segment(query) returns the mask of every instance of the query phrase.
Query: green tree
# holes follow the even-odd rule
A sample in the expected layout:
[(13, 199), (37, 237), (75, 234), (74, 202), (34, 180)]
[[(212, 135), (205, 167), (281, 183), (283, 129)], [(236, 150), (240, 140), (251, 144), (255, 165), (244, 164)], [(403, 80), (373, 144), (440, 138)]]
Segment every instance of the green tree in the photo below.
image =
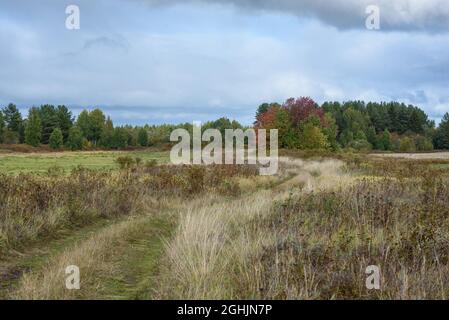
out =
[(375, 129), (372, 125), (371, 127), (368, 128), (366, 136), (368, 142), (374, 147), (376, 147), (378, 145), (378, 141)]
[(127, 131), (125, 128), (121, 127), (116, 127), (118, 128), (114, 128), (113, 139), (112, 147), (117, 149), (126, 148), (128, 144), (128, 136)]
[(391, 135), (388, 129), (385, 129), (382, 135), (381, 140), (381, 145), (383, 146), (383, 150), (388, 150), (386, 151), (392, 150), (392, 141)]
[(83, 146), (83, 139), (84, 141), (83, 135), (79, 127), (75, 126), (72, 126), (69, 131), (69, 135), (66, 144), (72, 151), (75, 150), (82, 150)]
[(326, 125), (322, 130), (322, 131), (325, 135), (329, 143), (332, 150), (335, 151), (339, 149), (340, 147), (337, 141), (338, 129), (338, 125), (337, 127), (336, 119), (332, 116), (333, 115), (329, 112), (325, 114), (325, 119)]
[(311, 122), (306, 122), (302, 127), (300, 138), (300, 143), (301, 149), (328, 149), (330, 145), (326, 137), (319, 127), (318, 127)]
[(112, 120), (111, 120), (109, 116), (106, 120), (100, 139), (100, 145), (107, 148), (111, 148), (113, 146), (113, 142), (114, 128)]
[(72, 113), (67, 107), (63, 105), (59, 105), (56, 110), (56, 113), (58, 121), (58, 126), (61, 130), (63, 135), (64, 142), (66, 142), (69, 135), (69, 131), (70, 129), (73, 125), (73, 118)]
[(103, 129), (105, 125), (105, 121), (106, 119), (104, 114), (100, 109), (96, 109), (89, 113), (90, 120), (91, 132), (91, 141), (95, 147), (100, 139)]
[(149, 141), (148, 138), (148, 133), (146, 129), (142, 128), (138, 130), (138, 142), (140, 146), (144, 146), (144, 147), (148, 146)]
[(43, 105), (38, 109), (42, 125), (42, 135), (41, 142), (44, 144), (49, 144), (49, 140), (50, 136), (54, 130), (54, 129), (58, 127), (58, 118), (55, 107), (52, 105)]
[(89, 140), (92, 136), (90, 121), (89, 111), (85, 110), (83, 110), (78, 116), (76, 121), (76, 125), (79, 129), (81, 132), (83, 137)]
[(439, 126), (435, 135), (434, 142), (436, 148), (439, 149), (449, 149), (449, 113), (446, 113), (443, 118)]
[(49, 143), (50, 147), (55, 150), (61, 149), (63, 145), (63, 135), (61, 129), (57, 128), (56, 127), (50, 136), (49, 141)]
[(4, 120), (6, 123), (7, 128), (12, 131), (15, 132), (19, 133), (22, 125), (22, 117), (20, 112), (14, 104), (10, 104), (2, 110), (4, 116)]
[(424, 132), (423, 128), (424, 122), (423, 124), (422, 120), (420, 116), (420, 112), (416, 109), (413, 109), (413, 111), (411, 113), (409, 121), (409, 130), (414, 131), (412, 132), (417, 133), (419, 134)]
[(3, 113), (0, 109), (0, 143), (3, 143), (3, 136), (5, 127), (5, 123)]
[(97, 145), (100, 140), (105, 124), (106, 119), (104, 113), (100, 109), (96, 109), (90, 112), (84, 109), (80, 114), (77, 119), (76, 124), (80, 129), (84, 137), (95, 146)]
[(29, 145), (37, 147), (40, 143), (42, 135), (42, 128), (40, 116), (39, 114), (39, 110), (35, 108), (31, 108), (29, 111), (28, 119), (27, 119), (25, 131), (25, 143)]

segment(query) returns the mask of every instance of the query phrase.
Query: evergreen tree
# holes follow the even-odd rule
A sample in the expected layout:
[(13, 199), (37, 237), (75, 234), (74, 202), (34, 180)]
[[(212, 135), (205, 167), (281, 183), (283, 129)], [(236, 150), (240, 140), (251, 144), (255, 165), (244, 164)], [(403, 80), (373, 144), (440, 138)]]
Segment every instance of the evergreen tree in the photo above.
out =
[(119, 149), (127, 147), (128, 139), (128, 137), (126, 129), (121, 127), (116, 127), (118, 128), (114, 128), (113, 138), (112, 141), (113, 141), (112, 146), (114, 148)]
[(58, 116), (55, 107), (52, 105), (42, 105), (39, 109), (39, 113), (42, 125), (42, 135), (41, 142), (44, 144), (49, 144), (49, 140), (50, 136), (54, 130), (54, 129), (58, 127)]
[(32, 107), (29, 111), (28, 119), (27, 119), (25, 131), (25, 143), (29, 145), (37, 147), (39, 144), (41, 140), (42, 134), (42, 128), (41, 121), (38, 109)]
[(11, 133), (16, 134), (18, 138), (22, 138), (21, 137), (23, 133), (23, 123), (22, 116), (17, 108), (15, 104), (10, 103), (9, 105), (2, 110), (4, 119), (6, 125), (6, 129), (8, 129)]
[(101, 135), (100, 140), (100, 145), (107, 148), (111, 148), (113, 146), (113, 142), (114, 128), (112, 120), (108, 117), (105, 123), (104, 128)]
[(423, 124), (418, 110), (414, 108), (410, 116), (409, 125), (409, 130), (413, 131), (415, 133), (419, 133), (417, 134), (423, 133)]
[(72, 151), (75, 150), (82, 150), (83, 146), (83, 135), (79, 127), (75, 126), (72, 126), (69, 131), (69, 135), (66, 144)]
[(67, 106), (61, 105), (57, 107), (56, 112), (57, 117), (58, 121), (58, 126), (61, 130), (63, 137), (64, 141), (68, 141), (67, 140), (69, 133), (70, 128), (73, 126), (73, 121), (72, 112), (68, 110)]
[(0, 143), (3, 143), (3, 135), (5, 127), (5, 123), (3, 113), (0, 109)]
[(60, 149), (62, 148), (63, 144), (63, 135), (61, 129), (57, 128), (56, 127), (50, 136), (49, 140), (49, 144), (51, 148), (55, 150)]
[(437, 149), (449, 149), (449, 113), (446, 113), (443, 118), (437, 130), (434, 141), (434, 144)]
[(384, 131), (381, 139), (381, 143), (383, 147), (383, 149), (389, 151), (387, 150), (392, 150), (391, 134), (390, 133), (387, 128), (386, 130)]
[(148, 133), (146, 129), (142, 128), (141, 128), (138, 133), (138, 142), (140, 146), (144, 146), (144, 147), (148, 146), (149, 141), (148, 138)]
[(377, 148), (378, 143), (377, 138), (376, 132), (374, 127), (369, 127), (369, 129), (367, 131), (367, 136), (366, 134), (367, 140), (374, 148)]

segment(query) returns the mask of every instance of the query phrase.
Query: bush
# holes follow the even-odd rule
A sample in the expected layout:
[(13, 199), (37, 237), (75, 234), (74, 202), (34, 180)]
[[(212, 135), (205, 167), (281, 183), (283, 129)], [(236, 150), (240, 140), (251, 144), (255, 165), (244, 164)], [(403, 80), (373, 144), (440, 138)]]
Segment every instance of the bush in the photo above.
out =
[(119, 165), (120, 169), (126, 169), (130, 168), (135, 165), (135, 161), (132, 157), (128, 156), (120, 156), (114, 161)]
[(17, 144), (20, 142), (19, 135), (17, 132), (12, 131), (8, 129), (6, 129), (3, 134), (3, 143), (8, 144)]
[(431, 140), (423, 136), (418, 135), (415, 140), (416, 148), (419, 151), (431, 151), (435, 149)]
[(415, 142), (411, 138), (407, 137), (405, 137), (401, 139), (399, 145), (399, 151), (404, 152), (415, 152), (416, 150)]
[(153, 159), (149, 160), (148, 159), (145, 163), (145, 167), (148, 168), (152, 168), (157, 166), (157, 160)]
[(372, 146), (368, 141), (364, 140), (352, 140), (354, 141), (350, 142), (348, 146), (358, 151), (370, 151), (372, 148)]

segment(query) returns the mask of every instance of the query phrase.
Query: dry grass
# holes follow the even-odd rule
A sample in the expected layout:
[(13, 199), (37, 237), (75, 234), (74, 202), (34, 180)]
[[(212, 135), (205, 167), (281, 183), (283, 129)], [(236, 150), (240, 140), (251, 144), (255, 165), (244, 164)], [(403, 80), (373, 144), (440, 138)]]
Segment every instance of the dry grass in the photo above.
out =
[[(449, 196), (448, 175), (420, 163), (398, 162), (368, 163), (358, 160), (349, 166), (356, 175), (349, 174), (348, 167), (339, 161), (308, 161), (283, 159), (282, 174), (287, 175), (296, 172), (296, 176), (269, 191), (259, 191), (242, 199), (205, 204), (184, 209), (180, 215), (179, 229), (173, 241), (167, 245), (166, 271), (160, 280), (159, 298), (212, 299), (445, 299), (449, 296), (449, 256), (447, 249), (449, 242), (449, 213), (446, 201)], [(370, 265), (378, 265), (381, 270), (381, 290), (368, 291), (365, 286), (365, 269)]]
[(449, 152), (432, 152), (428, 153), (376, 153), (371, 155), (375, 157), (390, 158), (400, 158), (416, 160), (430, 160), (434, 159), (449, 160)]
[[(118, 184), (110, 174), (103, 180), (96, 174), (87, 180), (86, 194), (77, 192), (78, 213), (73, 221), (80, 225), (89, 214), (88, 208), (97, 210), (93, 217), (112, 211), (125, 217), (139, 211), (148, 212), (147, 200), (151, 199), (161, 207), (174, 207), (177, 226), (172, 239), (167, 239), (154, 293), (155, 298), (168, 299), (447, 299), (449, 295), (449, 206), (449, 173), (434, 160), (417, 161), (408, 159), (394, 160), (378, 157), (349, 157), (345, 160), (308, 160), (281, 158), (279, 175), (275, 177), (258, 177), (257, 168), (245, 166), (166, 166), (150, 168), (133, 168), (122, 172)], [(30, 299), (104, 298), (109, 279), (121, 271), (116, 258), (123, 256), (129, 246), (129, 235), (141, 232), (142, 223), (148, 216), (129, 218), (100, 232), (52, 257), (46, 268), (24, 275), (14, 297)], [(15, 187), (22, 186), (18, 181), (10, 180), (2, 185), (6, 193), (7, 213), (0, 218), (26, 235), (26, 225), (40, 238), (45, 230), (57, 229), (66, 222), (68, 203), (63, 195), (73, 188), (66, 177), (53, 180), (28, 180), (20, 197), (12, 196)], [(82, 291), (69, 291), (64, 288), (64, 268), (71, 263), (80, 266), (82, 274)], [(365, 268), (375, 264), (381, 268), (381, 290), (367, 291)], [(15, 240), (12, 231), (6, 231), (7, 245), (29, 241), (30, 236)], [(42, 196), (57, 185), (64, 191), (41, 201)], [(24, 215), (28, 208), (35, 210), (33, 216)]]
[[(298, 175), (277, 186), (274, 190), (262, 190), (255, 193), (233, 201), (214, 201), (206, 198), (203, 203), (183, 209), (180, 213), (179, 227), (172, 242), (167, 245), (167, 259), (165, 263), (167, 270), (161, 278), (159, 292), (159, 298), (196, 299), (250, 298), (256, 295), (240, 292), (244, 285), (250, 287), (257, 292), (261, 279), (256, 276), (261, 274), (252, 269), (252, 258), (261, 254), (266, 246), (272, 245), (276, 240), (275, 234), (257, 229), (257, 221), (262, 221), (269, 216), (274, 205), (291, 197), (294, 192), (298, 193), (305, 188), (324, 188), (328, 185), (326, 181), (334, 177), (343, 177), (339, 171), (343, 164), (339, 161), (311, 162), (304, 162), (300, 160), (282, 159), (284, 165), (281, 174), (289, 177), (293, 170)], [(321, 171), (318, 177), (316, 170)]]
[[(93, 235), (88, 239), (75, 244), (71, 247), (67, 249), (61, 254), (50, 258), (49, 263), (39, 272), (32, 272), (24, 274), (16, 291), (12, 294), (12, 298), (17, 299), (46, 300), (51, 299), (97, 299), (103, 296), (105, 289), (106, 279), (112, 277), (119, 272), (117, 265), (112, 262), (114, 256), (123, 254), (122, 250), (126, 243), (129, 236), (139, 232), (139, 229), (146, 218), (140, 218), (138, 219), (130, 219), (120, 223), (111, 226)], [(68, 290), (65, 286), (65, 279), (69, 276), (65, 274), (66, 266), (75, 265), (80, 268), (81, 290)]]

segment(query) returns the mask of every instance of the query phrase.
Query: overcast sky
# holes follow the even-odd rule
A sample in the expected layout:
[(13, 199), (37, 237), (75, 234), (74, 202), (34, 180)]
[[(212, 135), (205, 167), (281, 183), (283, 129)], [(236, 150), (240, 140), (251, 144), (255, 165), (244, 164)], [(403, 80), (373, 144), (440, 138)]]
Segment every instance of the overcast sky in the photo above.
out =
[[(13, 101), (24, 110), (29, 106), (47, 103), (68, 105), (78, 111), (85, 107), (101, 107), (117, 124), (172, 123), (213, 119), (224, 115), (250, 125), (253, 121), (255, 110), (261, 102), (283, 101), (289, 97), (309, 96), (318, 101), (359, 99), (376, 101), (395, 100), (420, 106), (435, 120), (449, 110), (449, 0), (334, 0), (208, 0), (82, 0), (72, 1), (50, 0), (0, 0), (0, 106)], [(66, 6), (77, 4), (81, 12), (81, 30), (66, 30)], [(366, 7), (371, 3), (380, 7), (380, 31), (365, 29)]]

